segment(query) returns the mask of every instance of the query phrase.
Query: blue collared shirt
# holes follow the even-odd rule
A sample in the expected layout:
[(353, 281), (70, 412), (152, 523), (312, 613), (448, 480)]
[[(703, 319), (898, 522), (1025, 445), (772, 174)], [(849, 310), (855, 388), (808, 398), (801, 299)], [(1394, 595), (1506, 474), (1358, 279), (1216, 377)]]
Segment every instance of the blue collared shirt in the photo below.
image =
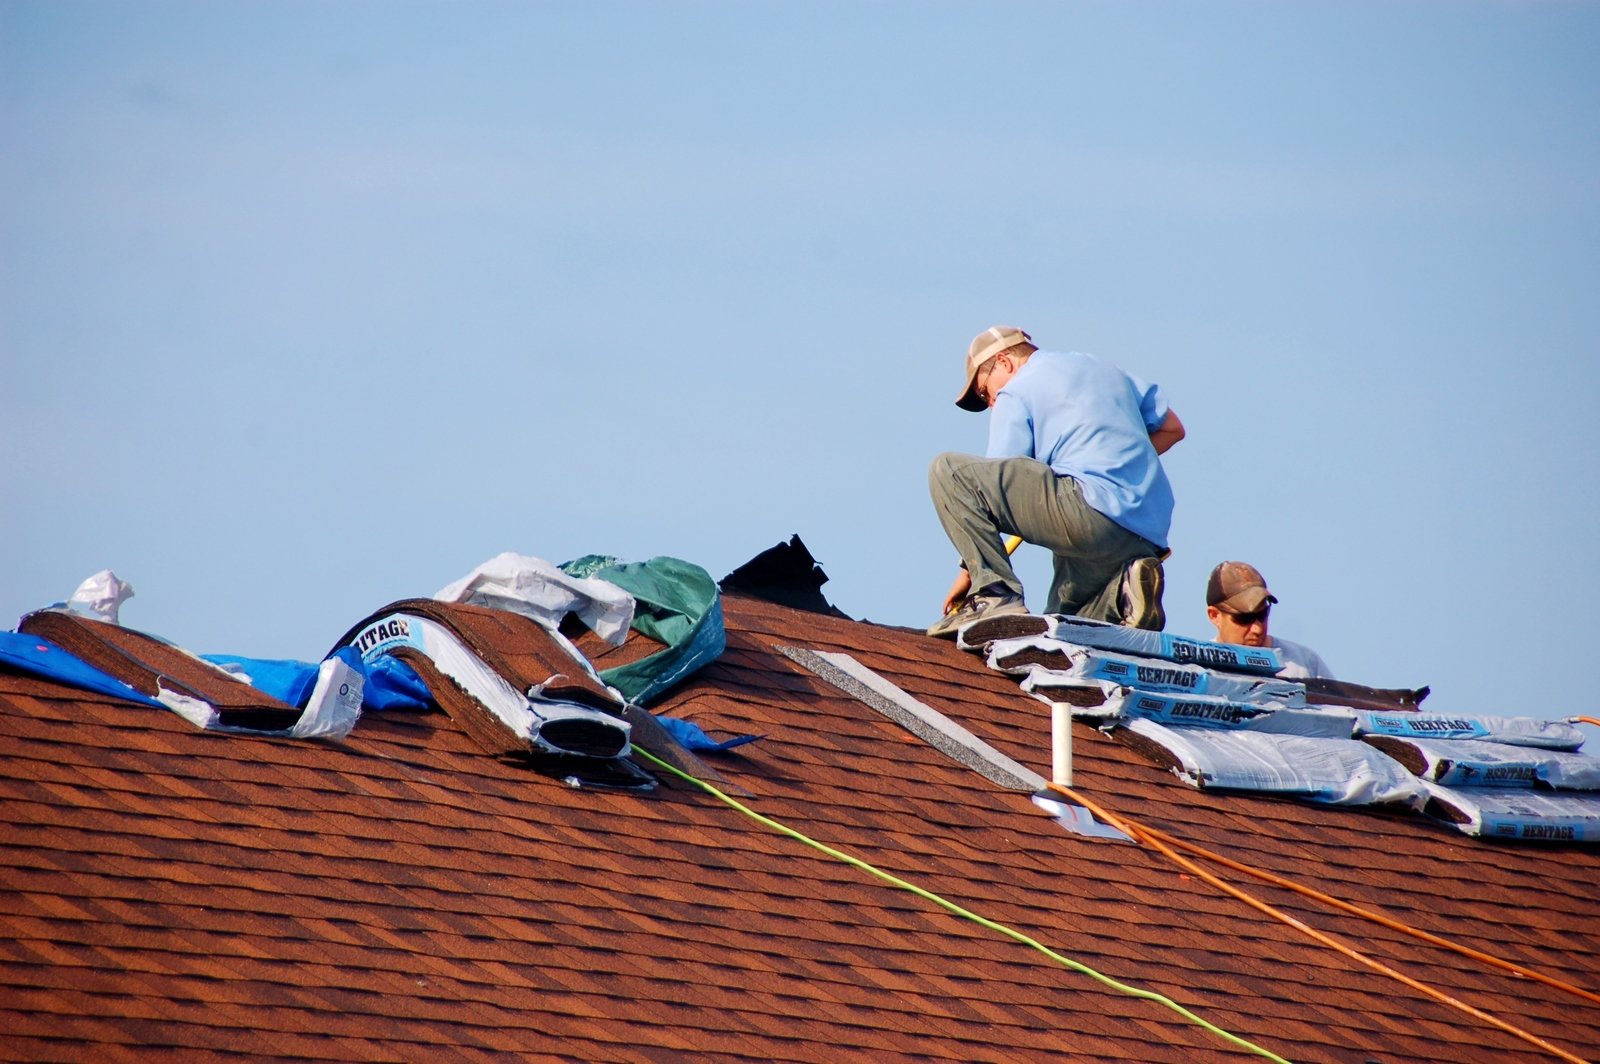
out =
[(1174, 504), (1172, 490), (1149, 435), (1164, 422), (1170, 407), (1160, 389), (1090, 354), (1035, 351), (998, 393), (990, 413), (988, 458), (1030, 457), (1048, 464), (1056, 473), (1077, 479), (1086, 503), (1102, 514), (1160, 548), (1166, 548)]

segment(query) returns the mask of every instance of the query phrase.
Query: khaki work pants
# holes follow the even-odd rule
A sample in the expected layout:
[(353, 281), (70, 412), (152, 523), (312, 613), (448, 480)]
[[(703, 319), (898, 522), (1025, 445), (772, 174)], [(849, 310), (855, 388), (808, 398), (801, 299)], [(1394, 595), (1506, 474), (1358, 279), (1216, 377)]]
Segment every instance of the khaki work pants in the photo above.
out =
[(947, 452), (935, 458), (929, 472), (930, 493), (943, 528), (966, 565), (976, 592), (999, 582), (1020, 596), (1023, 590), (1003, 547), (1003, 538), (1011, 534), (1053, 551), (1054, 579), (1044, 612), (1072, 614), (1117, 623), (1123, 619), (1120, 597), (1122, 574), (1128, 564), (1138, 558), (1159, 556), (1156, 546), (1120, 526), (1085, 503), (1076, 479), (1058, 475), (1041, 461), (1025, 458), (989, 459)]

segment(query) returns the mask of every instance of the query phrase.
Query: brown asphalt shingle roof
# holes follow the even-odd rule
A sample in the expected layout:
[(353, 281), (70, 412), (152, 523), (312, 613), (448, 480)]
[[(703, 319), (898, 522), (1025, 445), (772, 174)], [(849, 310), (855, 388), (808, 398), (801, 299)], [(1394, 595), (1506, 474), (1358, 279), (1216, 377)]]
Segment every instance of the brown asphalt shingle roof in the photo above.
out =
[[(342, 1060), (1028, 1060), (1052, 1057), (1176, 1062), (1249, 1059), (1239, 1050), (1154, 1003), (1116, 993), (1034, 951), (776, 833), (699, 790), (671, 781), (650, 797), (574, 789), (484, 752), (442, 713), (369, 713), (342, 742), (295, 741), (202, 731), (167, 713), (0, 670), (0, 1052), (6, 1059), (267, 1058)], [(1451, 1061), (1541, 1059), (1533, 1047), (1319, 946), (1140, 847), (1068, 835), (1020, 793), (1000, 789), (773, 651), (776, 644), (847, 653), (1033, 770), (1049, 775), (1047, 708), (969, 655), (920, 634), (727, 598), (728, 652), (655, 707), (720, 735), (763, 733), (765, 740), (711, 758), (752, 809), (1021, 932), (1112, 977), (1167, 995), (1224, 1028), (1295, 1061)], [(1452, 939), (1593, 990), (1600, 984), (1600, 853), (1574, 847), (1491, 844), (1415, 817), (1194, 791), (1083, 724), (1076, 725), (1076, 787), (1109, 810)], [(1414, 976), (1585, 1058), (1600, 1055), (1600, 1005), (1482, 965), (1271, 886), (1224, 873), (1260, 898)]]

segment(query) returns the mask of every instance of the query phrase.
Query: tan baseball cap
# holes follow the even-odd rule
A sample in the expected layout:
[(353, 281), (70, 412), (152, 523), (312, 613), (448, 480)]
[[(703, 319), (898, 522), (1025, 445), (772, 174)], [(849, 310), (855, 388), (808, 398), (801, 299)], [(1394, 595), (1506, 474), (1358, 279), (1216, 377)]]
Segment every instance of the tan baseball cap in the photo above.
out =
[(1207, 588), (1207, 605), (1216, 607), (1229, 614), (1250, 614), (1259, 611), (1265, 604), (1279, 602), (1268, 590), (1265, 580), (1257, 569), (1246, 563), (1235, 561), (1225, 561), (1216, 566), (1210, 575)]
[(971, 343), (966, 358), (965, 386), (955, 402), (960, 408), (979, 413), (987, 408), (985, 403), (977, 396), (975, 388), (977, 371), (986, 361), (1008, 348), (1025, 343), (1032, 345), (1031, 337), (1023, 330), (1009, 326), (994, 326), (979, 334)]

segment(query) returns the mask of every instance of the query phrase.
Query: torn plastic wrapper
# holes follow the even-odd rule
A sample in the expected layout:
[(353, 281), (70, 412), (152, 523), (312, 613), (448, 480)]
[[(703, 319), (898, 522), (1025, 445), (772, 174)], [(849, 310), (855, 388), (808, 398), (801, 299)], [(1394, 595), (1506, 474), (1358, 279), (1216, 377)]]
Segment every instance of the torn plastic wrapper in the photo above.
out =
[(349, 734), (359, 719), (363, 700), (364, 680), (362, 672), (345, 659), (346, 655), (359, 665), (359, 657), (352, 649), (335, 655), (322, 662), (318, 669), (317, 679), (300, 719), (289, 733), (296, 738), (342, 738)]
[(719, 742), (711, 738), (699, 725), (687, 720), (657, 715), (652, 717), (680, 744), (688, 750), (700, 752), (724, 752), (760, 739), (765, 736), (753, 734), (739, 736)]
[(439, 601), (460, 602), (506, 610), (537, 620), (553, 631), (570, 612), (608, 643), (619, 646), (626, 638), (634, 617), (635, 599), (620, 587), (604, 579), (573, 576), (543, 559), (505, 551), (478, 566), (465, 577), (443, 588), (432, 597)]

